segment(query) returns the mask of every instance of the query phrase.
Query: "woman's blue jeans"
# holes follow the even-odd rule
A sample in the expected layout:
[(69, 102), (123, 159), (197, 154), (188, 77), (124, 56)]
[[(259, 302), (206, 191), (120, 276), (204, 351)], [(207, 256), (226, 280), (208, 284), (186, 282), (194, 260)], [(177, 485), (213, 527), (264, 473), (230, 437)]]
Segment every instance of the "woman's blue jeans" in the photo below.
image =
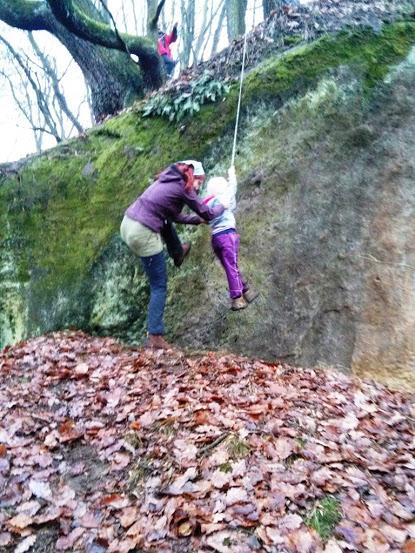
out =
[(144, 257), (140, 257), (143, 268), (149, 280), (150, 288), (150, 299), (148, 307), (148, 312), (147, 327), (149, 334), (164, 334), (164, 311), (167, 293), (167, 272), (164, 251), (152, 256)]

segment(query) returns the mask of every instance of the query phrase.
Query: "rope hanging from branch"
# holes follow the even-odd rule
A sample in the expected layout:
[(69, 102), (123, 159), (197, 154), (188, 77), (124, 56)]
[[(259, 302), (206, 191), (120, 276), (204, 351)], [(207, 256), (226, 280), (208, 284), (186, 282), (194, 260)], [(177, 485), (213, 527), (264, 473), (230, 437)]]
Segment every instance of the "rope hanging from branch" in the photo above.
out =
[(242, 90), (243, 83), (244, 77), (245, 65), (247, 45), (247, 37), (248, 31), (246, 27), (244, 38), (243, 52), (241, 73), (240, 77), (240, 81), (238, 101), (236, 119), (234, 135), (232, 154), (231, 161), (231, 166), (234, 166), (235, 161), (237, 138), (238, 131), (240, 112), (241, 108)]

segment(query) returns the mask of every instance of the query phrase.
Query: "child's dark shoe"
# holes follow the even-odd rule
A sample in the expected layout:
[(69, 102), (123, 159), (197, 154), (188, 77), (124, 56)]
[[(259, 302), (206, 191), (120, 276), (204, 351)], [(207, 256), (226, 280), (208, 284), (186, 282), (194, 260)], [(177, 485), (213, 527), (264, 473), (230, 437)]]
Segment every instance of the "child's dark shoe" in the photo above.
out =
[(182, 244), (182, 251), (180, 255), (175, 255), (173, 259), (174, 261), (174, 265), (179, 268), (182, 264), (184, 260), (189, 253), (191, 248), (191, 243), (186, 242)]
[(248, 306), (248, 304), (244, 298), (245, 297), (241, 296), (237, 298), (233, 298), (231, 304), (231, 309), (234, 311), (242, 310)]
[(244, 298), (247, 303), (251, 303), (252, 302), (259, 296), (259, 292), (253, 289), (248, 289), (243, 295)]

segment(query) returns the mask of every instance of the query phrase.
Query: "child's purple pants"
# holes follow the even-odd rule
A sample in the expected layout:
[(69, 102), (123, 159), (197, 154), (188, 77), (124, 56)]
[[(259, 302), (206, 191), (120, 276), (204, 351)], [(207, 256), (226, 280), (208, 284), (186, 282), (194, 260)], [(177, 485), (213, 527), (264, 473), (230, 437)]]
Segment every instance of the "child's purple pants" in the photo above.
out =
[(238, 265), (238, 255), (239, 251), (240, 237), (237, 232), (230, 232), (228, 233), (221, 233), (212, 236), (212, 244), (213, 250), (224, 268), (228, 282), (229, 292), (231, 298), (233, 299), (239, 297), (248, 290), (248, 286), (240, 272)]

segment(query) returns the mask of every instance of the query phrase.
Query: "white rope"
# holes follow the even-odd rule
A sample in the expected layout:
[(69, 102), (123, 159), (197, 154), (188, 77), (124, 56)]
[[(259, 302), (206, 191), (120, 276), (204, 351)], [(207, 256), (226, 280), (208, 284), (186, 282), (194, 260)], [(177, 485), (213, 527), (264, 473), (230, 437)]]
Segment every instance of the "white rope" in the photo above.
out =
[(244, 39), (243, 53), (242, 66), (240, 80), (239, 94), (237, 110), (236, 121), (234, 135), (232, 155), (231, 162), (231, 166), (234, 166), (235, 160), (236, 150), (237, 136), (239, 123), (239, 119), (241, 106), (242, 90), (244, 75), (246, 54), (247, 38), (248, 30), (246, 27)]

